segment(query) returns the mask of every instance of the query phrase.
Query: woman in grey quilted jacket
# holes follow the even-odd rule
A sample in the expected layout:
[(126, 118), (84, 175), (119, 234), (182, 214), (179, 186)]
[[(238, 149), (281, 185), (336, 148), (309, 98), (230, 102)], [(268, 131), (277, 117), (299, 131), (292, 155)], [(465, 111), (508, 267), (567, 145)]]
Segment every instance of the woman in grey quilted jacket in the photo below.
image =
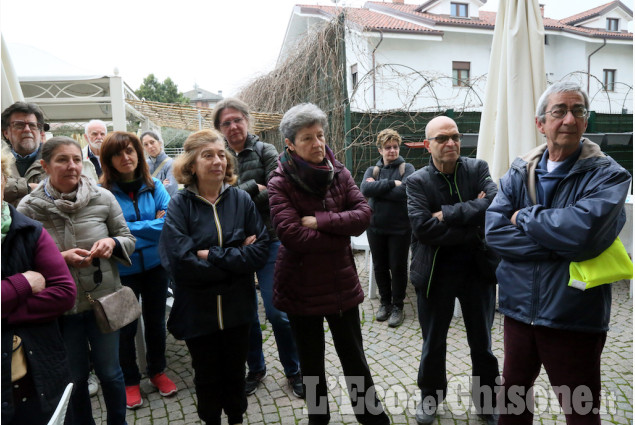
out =
[(127, 226), (120, 207), (112, 193), (96, 185), (94, 181), (82, 175), (82, 157), (80, 145), (69, 137), (54, 137), (44, 144), (42, 150), (42, 164), (48, 177), (32, 192), (21, 201), (18, 210), (35, 220), (40, 221), (53, 238), (71, 272), (77, 286), (77, 297), (74, 307), (61, 318), (60, 324), (71, 367), (71, 376), (74, 386), (69, 408), (67, 423), (94, 425), (87, 382), (89, 367), (88, 347), (90, 342), (95, 371), (100, 380), (107, 411), (107, 424), (112, 425), (125, 424), (126, 404), (124, 380), (119, 363), (119, 331), (104, 334), (99, 331), (87, 295), (96, 298), (112, 293), (121, 287), (116, 261), (126, 265), (131, 265), (129, 255), (134, 251), (135, 241)]

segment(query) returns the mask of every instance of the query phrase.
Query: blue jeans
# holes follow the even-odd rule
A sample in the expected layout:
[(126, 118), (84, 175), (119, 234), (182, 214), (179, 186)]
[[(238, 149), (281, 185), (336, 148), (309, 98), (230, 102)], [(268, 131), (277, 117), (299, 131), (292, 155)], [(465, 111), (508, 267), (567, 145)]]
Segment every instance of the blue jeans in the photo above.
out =
[[(287, 314), (275, 308), (273, 304), (273, 279), (276, 260), (281, 241), (275, 241), (270, 244), (269, 258), (265, 266), (256, 272), (267, 319), (271, 323), (278, 350), (280, 361), (288, 378), (300, 372), (299, 358)], [(249, 342), (249, 349), (247, 361), (249, 372), (254, 373), (266, 370), (265, 361), (262, 346), (262, 333), (258, 316), (258, 311), (256, 307), (254, 320), (251, 327)], [(257, 296), (255, 300), (257, 306)]]
[[(144, 334), (146, 346), (147, 376), (151, 377), (164, 371), (166, 364), (165, 350), (166, 346), (166, 326), (165, 322), (166, 300), (169, 278), (163, 267), (159, 266), (138, 274), (121, 276), (121, 282), (133, 290), (138, 299), (140, 294), (142, 299), (142, 312), (144, 323)], [(123, 372), (126, 386), (139, 385), (141, 377), (137, 363), (135, 337), (138, 327), (138, 319), (121, 329), (119, 354), (121, 367)]]
[(88, 425), (94, 425), (87, 381), (89, 373), (89, 342), (91, 349), (95, 372), (100, 381), (107, 412), (107, 425), (126, 425), (126, 398), (123, 374), (119, 364), (119, 331), (106, 334), (101, 333), (97, 326), (93, 311), (89, 310), (81, 313), (62, 316), (60, 321), (63, 339), (67, 349), (71, 372), (72, 381), (74, 385), (68, 411), (67, 424)]

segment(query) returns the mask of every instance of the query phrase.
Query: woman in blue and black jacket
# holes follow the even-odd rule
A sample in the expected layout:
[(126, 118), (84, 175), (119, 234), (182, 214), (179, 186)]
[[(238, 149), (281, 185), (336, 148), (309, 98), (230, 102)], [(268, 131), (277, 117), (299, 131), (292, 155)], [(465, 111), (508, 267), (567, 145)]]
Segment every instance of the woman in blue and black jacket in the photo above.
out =
[[(102, 174), (100, 183), (112, 192), (120, 205), (130, 231), (136, 238), (135, 252), (131, 255), (132, 265), (128, 267), (119, 266), (122, 284), (129, 286), (142, 301), (142, 311), (145, 327), (147, 374), (152, 385), (157, 388), (162, 396), (169, 396), (177, 392), (176, 384), (163, 373), (166, 367), (165, 350), (166, 343), (165, 316), (166, 297), (169, 278), (167, 272), (162, 268), (158, 253), (158, 245), (170, 197), (162, 183), (157, 179), (150, 176), (140, 140), (135, 134), (117, 131), (109, 134), (102, 144), (101, 153)], [(120, 346), (120, 363), (124, 374), (127, 408), (133, 409), (143, 404), (140, 392), (140, 381), (141, 377), (136, 360), (135, 336), (137, 329), (137, 320), (121, 329)]]

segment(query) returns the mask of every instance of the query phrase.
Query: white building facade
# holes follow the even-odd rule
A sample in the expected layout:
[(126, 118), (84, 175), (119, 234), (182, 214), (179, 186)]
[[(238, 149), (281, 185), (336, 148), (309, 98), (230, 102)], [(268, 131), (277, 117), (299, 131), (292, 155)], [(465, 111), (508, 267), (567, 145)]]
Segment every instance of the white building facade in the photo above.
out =
[[(478, 0), (430, 0), (420, 5), (404, 4), (399, 0), (391, 2), (368, 2), (361, 8), (340, 8), (329, 6), (296, 6), (291, 16), (279, 58), (279, 64), (293, 48), (298, 39), (307, 34), (313, 26), (334, 19), (341, 11), (346, 10), (346, 38), (347, 83), (352, 110), (373, 112), (390, 110), (437, 111), (451, 108), (464, 111), (481, 111), (483, 103), (496, 13), (478, 10), (485, 2)], [(545, 33), (545, 64), (548, 83), (574, 79), (588, 89), (593, 111), (605, 113), (633, 113), (633, 34), (627, 31), (627, 24), (632, 21), (632, 11), (620, 1), (614, 1), (560, 20), (543, 17)]]

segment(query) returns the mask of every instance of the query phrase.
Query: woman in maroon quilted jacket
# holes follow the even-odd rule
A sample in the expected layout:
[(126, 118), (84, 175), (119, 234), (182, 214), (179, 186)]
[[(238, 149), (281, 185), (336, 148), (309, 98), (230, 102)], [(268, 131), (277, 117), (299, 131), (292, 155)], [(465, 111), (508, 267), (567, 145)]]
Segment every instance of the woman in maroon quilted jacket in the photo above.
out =
[(357, 392), (351, 391), (351, 401), (358, 421), (362, 424), (390, 424), (389, 420), (375, 394), (374, 385), (364, 353), (358, 307), (364, 296), (357, 273), (350, 245), (350, 236), (361, 234), (370, 224), (371, 210), (347, 169), (335, 159), (325, 140), (326, 114), (315, 105), (306, 103), (292, 107), (283, 117), (280, 126), (287, 147), (278, 159), (278, 167), (273, 173), (268, 185), (272, 222), (281, 243), (274, 274), (274, 306), (287, 313), (299, 352), (310, 425), (327, 424), (330, 419), (325, 371), (325, 335), (322, 322), (326, 319), (349, 386), (357, 387)]

